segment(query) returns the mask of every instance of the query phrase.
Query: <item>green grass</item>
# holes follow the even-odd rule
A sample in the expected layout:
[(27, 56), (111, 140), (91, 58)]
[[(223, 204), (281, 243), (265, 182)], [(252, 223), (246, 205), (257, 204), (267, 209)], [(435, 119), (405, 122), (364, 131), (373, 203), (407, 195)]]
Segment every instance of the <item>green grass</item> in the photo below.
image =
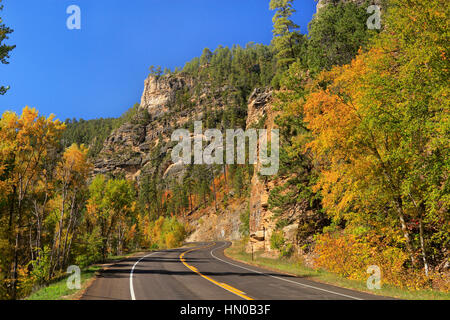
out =
[(235, 242), (233, 246), (225, 250), (226, 255), (234, 259), (251, 264), (269, 269), (307, 278), (311, 280), (359, 291), (383, 296), (409, 300), (450, 300), (450, 293), (446, 293), (438, 291), (428, 290), (422, 290), (412, 291), (384, 284), (380, 290), (368, 290), (365, 282), (346, 279), (335, 274), (322, 270), (317, 270), (306, 267), (293, 259), (274, 259), (261, 257), (262, 252), (256, 252), (252, 262), (252, 255), (244, 251), (244, 244), (241, 242)]
[[(65, 277), (59, 280), (39, 289), (26, 298), (26, 300), (72, 300), (72, 296), (76, 294), (80, 290), (70, 290), (67, 286), (67, 281), (68, 277)], [(96, 276), (97, 272), (101, 270), (101, 266), (92, 266), (81, 271), (81, 290), (85, 289), (85, 285)]]
[[(79, 295), (81, 291), (86, 289), (91, 282), (102, 269), (101, 265), (93, 265), (86, 268), (81, 271), (81, 289), (79, 290), (75, 289), (71, 290), (67, 287), (67, 280), (70, 275), (57, 280), (45, 286), (38, 289), (25, 299), (28, 300), (74, 300)], [(105, 263), (110, 263), (118, 261), (127, 257), (133, 254), (133, 253), (121, 256), (110, 256)]]

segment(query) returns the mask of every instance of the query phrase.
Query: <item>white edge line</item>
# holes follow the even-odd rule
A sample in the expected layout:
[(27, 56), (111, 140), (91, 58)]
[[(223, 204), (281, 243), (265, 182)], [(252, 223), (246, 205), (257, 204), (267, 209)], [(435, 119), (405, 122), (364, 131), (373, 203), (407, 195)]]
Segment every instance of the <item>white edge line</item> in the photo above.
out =
[(169, 251), (173, 251), (178, 250), (183, 248), (176, 248), (174, 249), (165, 250), (153, 252), (149, 254), (144, 256), (137, 261), (133, 266), (130, 272), (129, 283), (131, 298), (131, 300), (136, 300), (135, 293), (134, 294), (133, 275), (135, 267), (142, 261), (142, 260), (155, 254)]
[(135, 267), (144, 259), (159, 252), (158, 250), (158, 252), (154, 252), (145, 256), (144, 256), (137, 261), (133, 266), (130, 273), (129, 282), (131, 298), (131, 300), (136, 300), (135, 294), (134, 292), (133, 279), (133, 275)]
[(280, 280), (288, 282), (302, 286), (322, 291), (341, 296), (357, 300), (363, 300), (363, 299), (344, 294), (339, 293), (332, 291), (316, 287), (304, 284), (294, 281), (282, 278), (265, 273), (254, 270), (241, 266), (232, 263), (219, 258), (213, 254), (213, 252), (226, 246), (229, 243), (225, 243), (224, 245), (218, 248), (213, 249), (210, 253), (212, 257), (233, 266), (260, 274)]

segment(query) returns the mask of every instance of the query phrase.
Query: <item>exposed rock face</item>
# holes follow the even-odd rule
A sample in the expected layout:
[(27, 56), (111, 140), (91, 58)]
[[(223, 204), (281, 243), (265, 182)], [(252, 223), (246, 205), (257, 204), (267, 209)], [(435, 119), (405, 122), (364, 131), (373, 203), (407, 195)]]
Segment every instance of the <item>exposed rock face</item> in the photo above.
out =
[[(298, 249), (298, 237), (305, 220), (315, 221), (318, 214), (309, 208), (309, 200), (301, 201), (280, 213), (276, 214), (269, 206), (269, 199), (270, 191), (276, 187), (285, 184), (292, 176), (282, 177), (262, 177), (258, 174), (260, 167), (260, 163), (256, 163), (254, 173), (251, 182), (251, 187), (249, 203), (250, 217), (250, 235), (251, 241), (247, 247), (247, 251), (256, 250), (264, 250), (267, 255), (270, 256), (277, 253), (277, 250), (273, 250), (270, 246), (270, 239), (272, 235), (277, 229), (277, 222), (282, 220), (285, 224), (281, 229), (285, 240), (289, 243), (294, 244), (294, 249)], [(256, 89), (250, 97), (248, 105), (248, 113), (247, 128), (253, 127), (257, 123), (258, 127), (270, 130), (276, 128), (275, 121), (277, 114), (273, 107), (272, 91), (269, 87), (265, 89)]]
[(247, 203), (234, 200), (225, 208), (220, 208), (216, 213), (213, 206), (206, 212), (197, 212), (195, 216), (189, 218), (188, 221), (191, 227), (195, 230), (186, 240), (188, 242), (196, 242), (224, 240), (232, 241), (241, 239), (240, 228), (240, 214), (246, 210)]
[(273, 91), (271, 88), (256, 88), (249, 97), (248, 106), (247, 122), (246, 123), (248, 128), (256, 124), (261, 121), (267, 113), (267, 109), (272, 99), (272, 95)]
[(144, 125), (127, 123), (114, 132), (105, 142), (101, 155), (95, 162), (94, 174), (104, 174), (112, 172), (122, 171), (129, 177), (135, 173), (140, 167), (142, 163), (141, 150), (141, 144), (145, 141), (146, 129)]
[(189, 121), (202, 120), (204, 116), (204, 107), (213, 106), (218, 110), (233, 103), (233, 94), (238, 91), (234, 87), (226, 86), (213, 90), (208, 83), (202, 84), (199, 88), (195, 88), (194, 80), (185, 74), (158, 76), (150, 76), (146, 79), (140, 107), (141, 111), (147, 111), (149, 118), (144, 117), (133, 119), (132, 123), (126, 123), (112, 133), (105, 142), (104, 146), (95, 163), (94, 174), (111, 174), (115, 176), (123, 175), (129, 179), (138, 179), (142, 173), (151, 174), (156, 174), (165, 180), (176, 180), (184, 175), (184, 166), (171, 163), (171, 136), (174, 131), (186, 125)]
[(177, 91), (184, 90), (190, 90), (193, 86), (193, 81), (190, 77), (177, 75), (175, 76), (166, 76), (159, 77), (151, 76), (145, 80), (144, 89), (141, 100), (141, 107), (147, 109), (150, 114), (154, 119), (168, 112), (168, 107), (175, 102), (176, 95)]
[[(250, 235), (254, 250), (261, 250), (270, 251), (270, 238), (275, 227), (275, 222), (273, 218), (274, 214), (268, 208), (269, 191), (273, 183), (267, 183), (258, 174), (261, 164), (258, 162), (255, 166), (254, 174), (251, 181), (251, 189), (249, 202), (250, 216)], [(269, 130), (274, 129), (274, 120), (276, 115), (271, 104), (273, 92), (271, 88), (256, 88), (249, 97), (247, 123), (247, 129), (255, 126)], [(250, 243), (247, 251), (252, 251)]]
[[(140, 109), (148, 111), (149, 117), (139, 116), (115, 130), (105, 142), (104, 147), (95, 163), (95, 174), (111, 174), (115, 176), (123, 175), (129, 179), (138, 179), (143, 174), (156, 175), (166, 182), (179, 181), (184, 175), (187, 167), (181, 163), (171, 163), (171, 151), (174, 144), (170, 140), (173, 131), (186, 125), (188, 121), (201, 120), (204, 115), (204, 104), (213, 104), (219, 109), (230, 103), (230, 95), (221, 95), (225, 91), (232, 93), (235, 89), (227, 86), (212, 91), (207, 84), (201, 86), (196, 96), (194, 92), (194, 85), (189, 77), (181, 75), (174, 76), (150, 77), (146, 80)], [(299, 223), (299, 217), (307, 210), (300, 205), (285, 212), (278, 218), (269, 208), (269, 192), (276, 186), (285, 182), (286, 178), (268, 179), (259, 175), (260, 164), (256, 163), (253, 177), (249, 203), (236, 200), (230, 205), (216, 212), (214, 208), (207, 208), (203, 211), (194, 211), (193, 215), (185, 218), (195, 228), (195, 232), (190, 236), (189, 241), (228, 240), (238, 240), (241, 236), (239, 230), (241, 213), (249, 206), (250, 214), (250, 235), (254, 250), (265, 250), (269, 255), (278, 253), (270, 248), (270, 237), (276, 229), (277, 220), (283, 219), (289, 222), (282, 230), (287, 241), (295, 244)], [(269, 88), (257, 88), (251, 94), (248, 101), (248, 109), (246, 123), (247, 128), (263, 128), (270, 130), (275, 127), (274, 121), (277, 114), (272, 105), (273, 90)], [(176, 105), (180, 92), (189, 98), (188, 107)], [(249, 244), (248, 251), (252, 250)]]
[(170, 139), (171, 134), (176, 128), (180, 127), (189, 120), (189, 114), (194, 114), (198, 111), (195, 107), (185, 112), (177, 112), (175, 116), (170, 118), (170, 113), (175, 113), (172, 109), (178, 92), (189, 92), (193, 86), (193, 82), (190, 77), (183, 75), (167, 75), (159, 77), (151, 76), (145, 80), (145, 86), (141, 100), (141, 111), (148, 111), (149, 118), (143, 118), (139, 116), (130, 123), (126, 123), (112, 133), (105, 142), (104, 147), (96, 160), (94, 174), (109, 174), (118, 175), (123, 174), (130, 179), (137, 179), (143, 171), (154, 174), (157, 169), (154, 163), (163, 163), (159, 173), (162, 177), (169, 166), (168, 156)]

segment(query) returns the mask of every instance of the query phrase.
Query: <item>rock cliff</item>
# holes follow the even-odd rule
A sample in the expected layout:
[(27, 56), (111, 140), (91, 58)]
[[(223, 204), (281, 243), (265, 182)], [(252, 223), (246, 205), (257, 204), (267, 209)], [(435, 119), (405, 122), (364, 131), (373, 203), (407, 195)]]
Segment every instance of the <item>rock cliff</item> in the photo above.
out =
[(106, 139), (103, 149), (96, 158), (94, 174), (110, 174), (116, 176), (122, 175), (130, 179), (138, 179), (143, 172), (147, 174), (156, 174), (167, 179), (176, 179), (184, 172), (178, 165), (171, 163), (170, 151), (173, 145), (170, 140), (173, 131), (180, 128), (186, 128), (195, 121), (204, 119), (206, 109), (214, 107), (214, 111), (222, 110), (228, 105), (234, 103), (233, 94), (236, 90), (232, 87), (228, 86), (212, 89), (208, 83), (198, 85), (190, 76), (183, 74), (159, 76), (149, 76), (145, 81), (139, 112), (130, 123), (126, 123), (116, 130)]

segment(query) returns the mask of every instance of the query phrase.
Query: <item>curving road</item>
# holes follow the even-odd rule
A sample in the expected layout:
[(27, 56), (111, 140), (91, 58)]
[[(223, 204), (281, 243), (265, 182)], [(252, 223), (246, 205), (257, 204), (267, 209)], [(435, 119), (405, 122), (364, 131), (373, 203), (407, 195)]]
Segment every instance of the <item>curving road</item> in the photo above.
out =
[(312, 281), (304, 278), (286, 275), (247, 265), (230, 259), (224, 256), (223, 250), (232, 243), (226, 242), (215, 242), (213, 243), (196, 243), (194, 247), (160, 251), (155, 252), (139, 257), (130, 258), (113, 265), (108, 269), (103, 271), (94, 282), (86, 291), (82, 298), (84, 300), (211, 300), (373, 300), (386, 298), (337, 287)]

